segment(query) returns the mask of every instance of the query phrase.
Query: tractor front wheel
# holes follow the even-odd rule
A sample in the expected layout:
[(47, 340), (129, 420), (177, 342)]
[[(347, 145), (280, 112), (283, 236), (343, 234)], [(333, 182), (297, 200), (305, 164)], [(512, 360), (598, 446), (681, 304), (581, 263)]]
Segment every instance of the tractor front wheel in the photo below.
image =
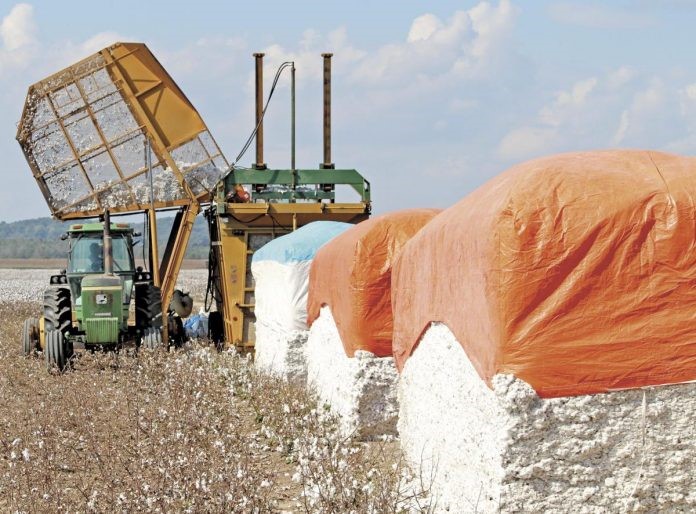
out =
[(64, 337), (62, 333), (58, 331), (49, 329), (45, 334), (46, 347), (44, 351), (48, 369), (51, 370), (55, 368), (61, 373), (66, 370), (73, 355), (72, 346)]
[(36, 318), (29, 318), (24, 321), (22, 336), (22, 347), (24, 356), (34, 355), (39, 348), (39, 320)]

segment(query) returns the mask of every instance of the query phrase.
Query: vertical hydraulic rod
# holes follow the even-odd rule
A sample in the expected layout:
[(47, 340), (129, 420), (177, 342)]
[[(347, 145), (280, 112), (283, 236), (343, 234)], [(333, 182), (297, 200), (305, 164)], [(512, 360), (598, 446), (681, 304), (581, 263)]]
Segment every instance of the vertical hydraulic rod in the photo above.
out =
[(153, 176), (151, 153), (151, 144), (148, 137), (145, 144), (146, 162), (149, 178), (151, 208), (147, 210), (149, 230), (149, 239), (148, 243), (149, 255), (149, 264), (155, 286), (161, 287), (161, 282), (159, 270), (159, 262), (157, 236), (157, 226), (155, 206)]
[(265, 170), (266, 166), (263, 159), (263, 61), (264, 53), (254, 53), (255, 61), (255, 80), (256, 116), (256, 125), (257, 129), (256, 134), (256, 160), (252, 167)]
[(333, 169), (334, 165), (331, 160), (331, 61), (332, 53), (322, 53), (323, 61), (323, 144), (324, 158), (323, 163), (319, 166), (323, 169)]
[(295, 78), (295, 65), (293, 60), (291, 68), (291, 168), (294, 173), (296, 166), (296, 131), (295, 133), (296, 123), (295, 111), (296, 103)]

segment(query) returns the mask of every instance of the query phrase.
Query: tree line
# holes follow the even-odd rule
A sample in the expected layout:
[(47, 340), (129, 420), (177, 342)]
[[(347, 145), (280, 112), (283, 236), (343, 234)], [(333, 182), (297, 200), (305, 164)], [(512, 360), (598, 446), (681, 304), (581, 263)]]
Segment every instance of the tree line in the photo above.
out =
[[(0, 222), (0, 258), (7, 259), (36, 258), (40, 259), (61, 258), (66, 257), (68, 248), (67, 241), (62, 241), (61, 236), (66, 233), (70, 225), (80, 222), (63, 222), (47, 217), (10, 222)], [(209, 240), (208, 229), (204, 218), (200, 215), (196, 220), (185, 257), (189, 259), (207, 259), (209, 248)], [(172, 226), (173, 218), (169, 217), (159, 218), (157, 223), (159, 244), (162, 251), (165, 247), (167, 238)], [(143, 222), (129, 222), (137, 232), (143, 233)], [(95, 220), (84, 220), (87, 222)]]

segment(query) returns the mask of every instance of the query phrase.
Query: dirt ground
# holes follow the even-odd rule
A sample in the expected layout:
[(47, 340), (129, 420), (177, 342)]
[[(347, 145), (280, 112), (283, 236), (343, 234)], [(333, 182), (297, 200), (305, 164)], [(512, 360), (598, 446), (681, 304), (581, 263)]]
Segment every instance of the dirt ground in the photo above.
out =
[[(248, 358), (229, 352), (218, 353), (202, 342), (190, 342), (183, 350), (80, 354), (69, 371), (63, 375), (48, 371), (42, 356), (22, 357), (20, 346), (23, 319), (40, 314), (39, 298), (26, 291), (44, 288), (46, 270), (34, 271), (29, 278), (16, 270), (0, 270), (0, 289), (15, 292), (0, 301), (0, 512), (132, 511), (171, 512), (407, 512), (424, 493), (412, 491), (413, 476), (402, 466), (396, 442), (363, 444), (338, 436), (337, 424), (304, 388), (256, 374)], [(190, 288), (201, 289), (202, 269), (183, 275)]]

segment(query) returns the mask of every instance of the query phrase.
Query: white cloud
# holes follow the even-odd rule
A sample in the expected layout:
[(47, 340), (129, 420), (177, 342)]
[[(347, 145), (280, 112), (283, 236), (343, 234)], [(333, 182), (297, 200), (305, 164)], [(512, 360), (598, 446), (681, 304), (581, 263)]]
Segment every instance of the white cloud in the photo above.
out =
[[(324, 35), (312, 29), (304, 31), (296, 49), (288, 49), (278, 44), (274, 44), (265, 48), (264, 72), (265, 80), (271, 80), (276, 70), (282, 62), (294, 61), (297, 71), (297, 82), (300, 86), (309, 81), (316, 82), (322, 75), (322, 64), (321, 53), (330, 51), (336, 54), (344, 64), (335, 72), (341, 74), (343, 70), (348, 69), (365, 58), (366, 52), (355, 47), (349, 42), (346, 27), (340, 27)], [(253, 74), (249, 73), (248, 82), (249, 88), (253, 83)], [(287, 84), (282, 82), (281, 86)]]
[[(498, 146), (498, 154), (501, 158), (509, 160), (519, 160), (563, 150), (571, 150), (586, 147), (616, 145), (622, 141), (629, 127), (630, 112), (626, 112), (626, 88), (632, 75), (627, 72), (627, 68), (623, 67), (612, 71), (603, 77), (589, 77), (575, 82), (569, 89), (556, 92), (553, 100), (539, 110), (535, 119), (522, 127), (511, 130), (502, 138)], [(622, 112), (618, 130), (610, 134), (605, 127), (616, 126), (616, 118), (610, 119), (617, 111)], [(608, 138), (602, 141), (602, 137)]]
[(103, 31), (95, 34), (82, 41), (64, 40), (59, 44), (50, 46), (42, 58), (36, 60), (36, 67), (44, 76), (70, 65), (120, 41), (129, 41), (133, 39), (113, 31)]
[(622, 8), (587, 2), (567, 2), (553, 2), (549, 7), (549, 13), (555, 21), (566, 24), (603, 29), (633, 29), (644, 28), (654, 24), (655, 20), (646, 14), (638, 12), (634, 9)]
[(629, 110), (624, 110), (621, 114), (619, 125), (615, 134), (613, 138), (613, 143), (616, 147), (621, 144), (625, 137), (629, 127)]
[[(262, 48), (250, 48), (233, 40), (233, 48), (227, 48), (216, 38), (174, 52), (157, 50), (172, 69), (172, 73), (197, 82), (196, 76), (216, 79), (220, 75), (229, 76), (233, 67), (246, 69), (245, 94), (252, 95), (254, 82), (253, 65), (248, 54), (251, 50), (264, 51), (264, 79), (267, 92), (276, 70), (282, 62), (295, 61), (298, 89), (313, 88), (321, 84), (322, 67), (321, 52), (334, 52), (333, 74), (337, 82), (349, 86), (354, 106), (347, 114), (356, 115), (389, 109), (408, 102), (429, 103), (428, 96), (436, 96), (470, 79), (487, 80), (499, 72), (510, 73), (500, 60), (514, 51), (505, 42), (511, 31), (517, 12), (509, 0), (500, 0), (496, 2), (484, 1), (467, 10), (456, 11), (450, 17), (441, 19), (429, 12), (417, 17), (404, 32), (402, 40), (385, 44), (375, 49), (364, 48), (357, 40), (351, 39), (345, 26), (325, 33), (310, 29), (303, 32), (298, 42), (293, 45), (270, 44)], [(279, 88), (286, 88), (290, 82), (285, 76), (279, 83)], [(454, 110), (470, 108), (471, 104), (453, 105)]]
[(98, 33), (92, 36), (85, 41), (79, 44), (78, 47), (83, 54), (92, 54), (117, 42), (128, 40), (124, 36), (114, 31), (107, 31)]
[(526, 159), (546, 154), (550, 148), (554, 147), (557, 143), (557, 132), (551, 128), (527, 126), (510, 131), (501, 141), (498, 147), (498, 155), (506, 160), (514, 161)]
[(17, 50), (35, 43), (36, 39), (36, 26), (33, 19), (33, 7), (29, 4), (21, 3), (14, 6), (8, 15), (4, 17), (0, 26), (0, 36), (2, 39), (4, 48), (9, 51)]
[(510, 30), (515, 13), (515, 10), (509, 0), (501, 0), (496, 7), (492, 6), (489, 2), (481, 2), (469, 11), (469, 16), (471, 20), (473, 30), (476, 35), (472, 42), (472, 54), (479, 58), (485, 58), (500, 41)]
[(33, 7), (25, 2), (15, 5), (0, 23), (0, 39), (2, 43), (0, 50), (0, 72), (5, 68), (26, 66), (31, 58), (35, 55), (38, 43), (36, 35), (37, 31), (33, 15)]
[(438, 17), (432, 14), (424, 14), (424, 15), (417, 17), (413, 22), (409, 31), (407, 41), (410, 43), (429, 39), (432, 35), (442, 28), (442, 23)]
[(664, 115), (671, 117), (680, 117), (678, 112), (673, 112), (666, 108), (666, 97), (671, 96), (673, 92), (667, 92), (665, 85), (660, 79), (653, 78), (646, 88), (633, 92), (630, 105), (622, 111), (619, 125), (613, 139), (614, 145), (620, 145), (632, 137), (637, 140), (642, 134), (651, 132), (655, 118)]
[(556, 93), (554, 99), (540, 109), (534, 118), (509, 131), (499, 140), (497, 152), (499, 157), (506, 160), (517, 160), (563, 151), (623, 146), (696, 152), (696, 82), (682, 86), (655, 75), (638, 76), (633, 70), (621, 67), (601, 77), (592, 77), (576, 82), (567, 90)]
[(684, 87), (684, 92), (689, 100), (696, 100), (696, 83), (693, 83), (688, 85)]
[(182, 48), (172, 50), (171, 48), (151, 48), (162, 61), (167, 63), (166, 67), (169, 72), (176, 77), (178, 75), (193, 77), (198, 77), (202, 80), (208, 81), (213, 80), (228, 79), (232, 76), (234, 68), (238, 65), (242, 57), (246, 59), (246, 63), (250, 62), (249, 50), (246, 40), (241, 37), (233, 36), (218, 36), (212, 35), (200, 39)]
[(696, 82), (685, 85), (678, 93), (680, 100), (679, 102), (680, 106), (680, 113), (683, 118), (688, 121), (688, 125), (696, 133)]
[(597, 85), (598, 81), (596, 77), (592, 77), (587, 79), (576, 82), (569, 91), (562, 91), (556, 94), (556, 99), (552, 104), (543, 108), (539, 114), (539, 119), (544, 123), (554, 126), (559, 126), (568, 116), (572, 116), (577, 109), (582, 107), (590, 93), (594, 90)]
[[(363, 119), (396, 109), (403, 111), (402, 105), (410, 105), (412, 110), (431, 105), (446, 94), (461, 94), (455, 89), (473, 80), (482, 81), (495, 80), (497, 84), (502, 83), (504, 74), (510, 75), (512, 67), (505, 65), (516, 56), (514, 48), (507, 44), (517, 13), (510, 0), (502, 0), (495, 2), (484, 1), (467, 10), (460, 10), (443, 19), (429, 13), (416, 17), (400, 41), (387, 43), (375, 49), (364, 49), (357, 40), (351, 39), (346, 28), (342, 27), (327, 33), (310, 30), (304, 31), (298, 43), (291, 46), (272, 44), (260, 50), (266, 54), (264, 62), (264, 81), (269, 85), (278, 67), (284, 61), (296, 61), (298, 90), (315, 88), (321, 84), (322, 63), (319, 53), (327, 51), (335, 52), (333, 72), (336, 82), (347, 88), (341, 99), (335, 102), (336, 115), (346, 119)], [(450, 110), (443, 101), (442, 111), (435, 113), (428, 122), (434, 124), (454, 111), (471, 108), (473, 104), (453, 104)], [(246, 94), (251, 94), (254, 82), (252, 65), (247, 64)], [(285, 77), (278, 85), (282, 88), (288, 87), (289, 82)]]
[(627, 66), (622, 66), (615, 71), (610, 72), (607, 78), (607, 87), (611, 89), (620, 89), (632, 80), (636, 75), (635, 71), (631, 68)]
[(321, 76), (321, 60), (317, 58), (318, 53), (331, 49), (341, 60), (341, 66), (335, 70), (353, 83), (365, 88), (389, 88), (402, 90), (417, 81), (420, 92), (425, 84), (434, 85), (455, 78), (464, 78), (481, 75), (492, 69), (514, 22), (516, 11), (509, 0), (501, 0), (496, 4), (481, 2), (469, 10), (456, 12), (445, 21), (428, 12), (414, 19), (403, 41), (391, 43), (369, 52), (350, 42), (346, 28), (340, 28), (324, 35), (314, 30), (305, 31), (295, 50), (275, 44), (265, 48), (267, 70), (274, 71), (281, 62), (293, 60), (302, 72), (297, 81), (308, 78), (313, 80)]
[(36, 75), (32, 76), (32, 80), (40, 80), (46, 76), (70, 65), (120, 41), (130, 41), (135, 39), (114, 31), (103, 31), (95, 34), (82, 41), (64, 40), (57, 44), (50, 45), (41, 56), (35, 56), (33, 61), (32, 72)]
[(563, 93), (558, 97), (557, 101), (559, 105), (572, 104), (580, 104), (584, 102), (587, 96), (596, 86), (598, 82), (596, 76), (579, 82), (574, 85), (570, 93)]
[(490, 70), (495, 61), (495, 55), (510, 32), (516, 12), (509, 0), (502, 0), (495, 5), (489, 2), (481, 2), (469, 10), (455, 12), (446, 22), (431, 14), (426, 14), (415, 19), (404, 42), (386, 45), (362, 59), (352, 77), (354, 81), (367, 84), (398, 87), (400, 82), (411, 79), (416, 75), (427, 77), (431, 83), (480, 74)]
[(3, 70), (12, 69), (32, 70), (26, 84), (41, 78), (118, 41), (125, 41), (132, 39), (114, 31), (106, 31), (97, 33), (82, 41), (64, 40), (44, 48), (41, 44), (38, 30), (34, 17), (34, 7), (26, 3), (20, 3), (15, 5), (0, 23), (0, 79), (8, 77), (2, 74)]

